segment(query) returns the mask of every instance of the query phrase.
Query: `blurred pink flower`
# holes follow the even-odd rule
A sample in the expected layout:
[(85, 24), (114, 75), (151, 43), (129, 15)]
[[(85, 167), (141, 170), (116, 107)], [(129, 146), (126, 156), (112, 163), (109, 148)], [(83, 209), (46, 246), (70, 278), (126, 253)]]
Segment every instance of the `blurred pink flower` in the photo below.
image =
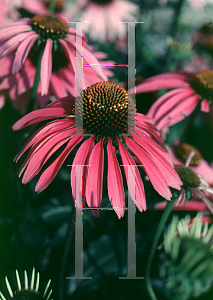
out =
[[(69, 28), (66, 22), (57, 16), (48, 14), (44, 15), (38, 15), (33, 17), (32, 19), (28, 18), (24, 18), (10, 25), (6, 26), (0, 30), (0, 42), (1, 46), (0, 53), (0, 58), (4, 57), (11, 53), (16, 53), (12, 67), (12, 74), (18, 73), (20, 70), (27, 57), (31, 60), (32, 64), (37, 67), (38, 56), (40, 55), (42, 48), (44, 50), (41, 61), (41, 69), (40, 73), (41, 83), (41, 95), (47, 95), (48, 93), (52, 70), (62, 68), (70, 64), (74, 75), (76, 71), (75, 62), (75, 29)], [(89, 47), (84, 40), (83, 50), (83, 54), (85, 62), (95, 65), (99, 64), (99, 62), (91, 52)], [(99, 77), (100, 79), (107, 80), (106, 76), (101, 68), (93, 66), (93, 68)], [(55, 58), (55, 65), (53, 65), (53, 59)], [(81, 36), (81, 33), (76, 32)]]
[[(31, 148), (26, 158), (18, 173), (20, 177), (25, 170), (22, 181), (25, 184), (38, 174), (49, 158), (61, 147), (67, 143), (60, 155), (43, 172), (35, 188), (38, 193), (44, 190), (53, 180), (65, 160), (74, 147), (82, 141), (84, 137), (75, 132), (75, 115), (81, 115), (80, 107), (83, 109), (83, 129), (76, 127), (83, 133), (92, 134), (80, 146), (73, 160), (71, 175), (71, 183), (73, 198), (75, 200), (76, 191), (82, 183), (82, 179), (76, 176), (76, 165), (83, 165), (83, 198), (91, 209), (100, 207), (102, 196), (104, 161), (104, 148), (107, 153), (108, 163), (108, 195), (113, 207), (119, 218), (124, 215), (125, 203), (125, 197), (121, 170), (116, 155), (116, 150), (119, 151), (130, 194), (135, 203), (140, 211), (146, 210), (146, 202), (143, 183), (138, 169), (132, 157), (126, 147), (136, 156), (157, 192), (169, 201), (172, 195), (168, 185), (179, 190), (181, 182), (172, 165), (170, 155), (162, 148), (163, 144), (155, 127), (146, 116), (136, 113), (136, 121), (135, 116), (136, 109), (133, 100), (128, 95), (127, 91), (117, 84), (110, 82), (100, 82), (87, 88), (79, 98), (75, 108), (73, 97), (67, 97), (49, 104), (46, 108), (31, 112), (14, 124), (13, 129), (18, 130), (32, 124), (36, 125), (45, 120), (54, 119), (37, 131), (15, 157), (16, 162), (30, 146)], [(128, 165), (131, 165), (130, 172), (130, 177), (128, 181)], [(76, 203), (77, 209), (81, 209), (82, 203)], [(132, 130), (135, 126), (136, 135), (132, 135)], [(130, 128), (127, 136), (128, 124)], [(129, 125), (127, 121), (127, 112)]]
[[(48, 11), (51, 0), (23, 0), (23, 2), (21, 8), (27, 11), (32, 14), (37, 15), (50, 13)], [(69, 20), (69, 16), (67, 12), (66, 10), (65, 12), (65, 4), (64, 0), (56, 0), (54, 14), (57, 15), (67, 21)]]
[[(192, 113), (198, 104), (200, 98), (202, 98), (201, 105), (201, 110), (204, 112), (209, 112), (212, 104), (213, 90), (212, 82), (213, 78), (213, 70), (205, 70), (198, 73), (192, 73), (184, 71), (177, 71), (153, 76), (147, 79), (136, 87), (136, 94), (165, 89), (174, 89), (167, 92), (156, 101), (151, 107), (147, 114), (148, 117), (153, 119), (158, 130), (164, 130), (180, 121)], [(135, 92), (134, 89), (130, 89), (130, 94)]]
[(139, 12), (139, 7), (135, 4), (129, 1), (123, 0), (101, 0), (103, 1), (95, 0), (77, 0), (71, 12), (71, 18), (76, 21), (80, 20), (88, 22), (84, 24), (84, 31), (88, 33), (91, 39), (97, 40), (102, 42), (105, 41), (112, 42), (118, 38), (123, 40), (126, 36), (127, 32), (127, 23), (120, 23), (118, 22), (131, 21), (136, 21), (135, 15)]
[(17, 1), (11, 0), (1, 0), (0, 3), (0, 26), (7, 24), (9, 24), (12, 22), (13, 22), (19, 18), (19, 14), (17, 10), (18, 7), (19, 9), (22, 3), (22, 0), (15, 0)]
[[(23, 65), (18, 73), (12, 75), (12, 67), (14, 60), (15, 52), (2, 58), (0, 61), (2, 67), (0, 71), (0, 109), (4, 106), (6, 97), (9, 96), (15, 109), (19, 109), (24, 114), (27, 109), (31, 92), (34, 82), (36, 72), (36, 68), (28, 58), (24, 61)], [(71, 64), (67, 60), (67, 66), (64, 64), (60, 65), (59, 59), (53, 55), (53, 67), (47, 95), (41, 95), (41, 83), (39, 83), (36, 98), (33, 109), (46, 107), (51, 95), (53, 95), (55, 99), (59, 99), (68, 95), (68, 93), (75, 97), (75, 76)], [(101, 79), (92, 67), (86, 66), (83, 70), (83, 78), (84, 88), (99, 81)], [(105, 59), (107, 55), (105, 53), (93, 51), (93, 55), (99, 60), (99, 64), (113, 65), (113, 61), (103, 61), (98, 59)], [(114, 75), (111, 71), (106, 68), (102, 68), (105, 76), (109, 77)], [(65, 62), (66, 58), (62, 53), (60, 58)], [(55, 65), (56, 58), (59, 63)]]
[(210, 62), (202, 57), (198, 55), (197, 55), (190, 61), (186, 64), (185, 63), (184, 69), (185, 71), (197, 73), (201, 71), (208, 70), (210, 66)]

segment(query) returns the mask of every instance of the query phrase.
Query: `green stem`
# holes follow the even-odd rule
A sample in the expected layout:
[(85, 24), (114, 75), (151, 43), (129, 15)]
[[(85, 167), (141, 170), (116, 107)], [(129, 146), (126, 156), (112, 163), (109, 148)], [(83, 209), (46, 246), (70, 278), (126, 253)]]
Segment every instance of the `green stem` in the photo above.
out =
[(55, 10), (56, 0), (52, 0), (49, 5), (49, 9), (48, 9), (50, 14), (53, 14)]
[(65, 242), (64, 252), (63, 253), (61, 267), (59, 277), (59, 300), (63, 300), (65, 299), (64, 294), (64, 285), (65, 273), (67, 262), (67, 260), (70, 249), (73, 236), (75, 227), (75, 217), (77, 212), (76, 211), (75, 207), (72, 207), (72, 209), (70, 217), (66, 235)]
[(36, 99), (38, 87), (40, 82), (41, 63), (42, 57), (43, 57), (44, 47), (42, 47), (39, 54), (38, 59), (36, 71), (34, 82), (31, 92), (29, 100), (28, 107), (27, 111), (29, 112), (33, 110), (34, 103)]
[(180, 138), (179, 142), (180, 144), (184, 142), (184, 140), (186, 137), (188, 133), (188, 132), (192, 125), (197, 115), (200, 110), (200, 102), (199, 100), (198, 104), (195, 109), (190, 116), (189, 115), (188, 121), (184, 130)]
[(150, 296), (152, 300), (157, 300), (156, 296), (152, 287), (150, 277), (150, 272), (151, 266), (155, 251), (157, 246), (165, 224), (169, 216), (174, 204), (176, 200), (177, 199), (173, 199), (173, 200), (167, 202), (167, 205), (162, 216), (158, 227), (152, 244), (150, 253), (148, 259), (146, 272), (145, 277), (146, 285)]

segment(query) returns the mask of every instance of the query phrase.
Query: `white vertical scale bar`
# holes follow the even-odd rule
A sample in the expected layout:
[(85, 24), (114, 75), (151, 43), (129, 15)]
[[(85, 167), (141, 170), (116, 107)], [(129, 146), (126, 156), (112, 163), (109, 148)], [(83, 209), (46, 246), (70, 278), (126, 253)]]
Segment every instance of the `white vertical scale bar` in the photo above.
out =
[[(68, 277), (65, 279), (92, 279), (92, 277), (84, 277), (83, 274), (83, 216), (82, 205), (81, 208), (76, 209), (76, 213), (75, 234), (75, 277)], [(76, 171), (76, 186), (78, 183), (79, 187), (76, 191), (76, 197), (75, 202), (78, 203), (82, 203), (82, 170), (83, 166), (79, 165), (75, 165)]]
[[(83, 89), (83, 79), (84, 81), (83, 74), (83, 22), (75, 22), (76, 33), (75, 38), (76, 36), (76, 63), (75, 84), (75, 107), (77, 107), (77, 101), (78, 103), (78, 114), (75, 113), (75, 134), (79, 135), (83, 135), (83, 98), (79, 96), (82, 93)], [(82, 34), (80, 36), (78, 32)]]
[[(127, 277), (119, 277), (119, 279), (144, 279), (144, 277), (136, 277), (136, 236), (135, 219), (136, 209), (135, 204), (130, 195), (129, 188), (128, 191), (128, 210), (127, 231)], [(132, 182), (133, 180), (135, 185), (135, 165), (128, 165), (128, 188)]]
[[(128, 92), (131, 88), (135, 88), (135, 84), (136, 64), (136, 49), (135, 32), (136, 34), (135, 27), (135, 23), (137, 22), (128, 22), (128, 67), (127, 71), (128, 69), (127, 75), (128, 73)], [(135, 134), (135, 128), (132, 129), (131, 126), (131, 122), (129, 121), (130, 117), (130, 111), (128, 108), (128, 134), (130, 134), (130, 129), (131, 131), (131, 135), (134, 134)], [(135, 106), (136, 106), (135, 94), (134, 94), (131, 96), (134, 102)], [(128, 93), (128, 97), (130, 97), (129, 92)]]

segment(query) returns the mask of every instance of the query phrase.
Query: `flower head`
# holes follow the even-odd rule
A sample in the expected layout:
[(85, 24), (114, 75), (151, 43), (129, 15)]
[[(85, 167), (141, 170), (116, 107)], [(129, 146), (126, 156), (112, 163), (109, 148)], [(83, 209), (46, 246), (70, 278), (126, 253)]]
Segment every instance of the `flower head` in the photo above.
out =
[(38, 272), (37, 274), (35, 282), (35, 268), (33, 268), (30, 285), (29, 287), (28, 282), (28, 278), (27, 273), (28, 272), (24, 271), (24, 287), (22, 287), (18, 271), (16, 269), (16, 276), (18, 288), (17, 290), (13, 291), (11, 287), (7, 278), (5, 276), (5, 280), (9, 295), (9, 297), (5, 298), (5, 297), (0, 291), (0, 299), (3, 300), (9, 299), (12, 300), (20, 300), (18, 299), (27, 300), (46, 300), (50, 299), (51, 294), (53, 290), (49, 290), (49, 285), (50, 287), (51, 280), (49, 280), (43, 293), (42, 294), (39, 290), (39, 281), (40, 277)]
[[(67, 97), (49, 104), (46, 108), (32, 112), (15, 123), (12, 129), (17, 130), (33, 124), (39, 124), (42, 120), (55, 119), (38, 130), (16, 156), (16, 162), (27, 149), (31, 148), (25, 161), (19, 171), (19, 176), (25, 171), (22, 182), (27, 184), (41, 169), (54, 152), (67, 143), (67, 145), (58, 157), (42, 174), (35, 188), (38, 193), (44, 190), (53, 180), (64, 161), (75, 146), (82, 142), (75, 156), (72, 164), (71, 179), (73, 198), (76, 199), (76, 191), (78, 194), (82, 181), (81, 176), (77, 175), (77, 165), (83, 166), (83, 182), (82, 193), (89, 207), (94, 208), (100, 207), (102, 196), (103, 175), (104, 167), (104, 153), (107, 153), (108, 165), (108, 195), (113, 207), (119, 218), (124, 215), (125, 199), (123, 183), (121, 171), (116, 154), (116, 150), (120, 155), (130, 194), (140, 211), (147, 209), (143, 184), (138, 168), (126, 147), (135, 155), (158, 193), (170, 201), (172, 195), (168, 185), (179, 190), (182, 183), (174, 169), (169, 154), (164, 150), (162, 141), (157, 130), (146, 116), (136, 113), (134, 101), (128, 95), (127, 91), (117, 84), (110, 82), (99, 82), (84, 90), (81, 96), (77, 98), (75, 107), (73, 97)], [(74, 117), (80, 115), (83, 110), (83, 129), (76, 122)], [(83, 141), (83, 134), (90, 134), (90, 137)], [(81, 208), (83, 203), (76, 202), (77, 208)], [(135, 127), (135, 134), (132, 133)]]
[(210, 211), (213, 213), (213, 204), (205, 195), (202, 191), (203, 190), (213, 194), (213, 189), (209, 187), (209, 185), (200, 174), (195, 173), (189, 166), (191, 161), (193, 161), (193, 157), (195, 157), (194, 162), (198, 162), (198, 156), (196, 160), (196, 155), (195, 151), (191, 150), (185, 162), (185, 166), (179, 165), (175, 165), (174, 167), (177, 173), (181, 179), (183, 183), (180, 193), (179, 191), (173, 191), (173, 195), (177, 200), (177, 204), (175, 205), (180, 205), (180, 206), (185, 202), (192, 199), (194, 195), (203, 200), (203, 201)]
[[(139, 9), (137, 5), (129, 1), (123, 0), (78, 0), (73, 8), (72, 13), (72, 18), (73, 18), (80, 14), (80, 20), (88, 22), (84, 24), (84, 29), (89, 35), (91, 39), (102, 41), (106, 41), (113, 42), (117, 38), (121, 39), (125, 38), (127, 30), (127, 25), (120, 22), (129, 21), (135, 21), (134, 15), (136, 15)], [(74, 20), (79, 20), (78, 18)]]
[[(176, 172), (178, 173), (183, 183), (180, 193), (174, 191), (173, 194), (177, 198), (177, 202), (173, 209), (176, 210), (183, 210), (208, 211), (208, 208), (212, 213), (213, 205), (210, 200), (205, 197), (206, 194), (213, 194), (213, 189), (209, 186), (212, 184), (213, 176), (213, 169), (203, 158), (200, 152), (194, 147), (188, 144), (179, 144), (179, 140), (176, 140), (172, 147), (166, 145), (167, 150), (170, 154), (173, 159), (173, 164), (174, 162)], [(165, 200), (155, 205), (155, 209), (164, 209), (166, 205)], [(203, 203), (194, 198), (196, 196), (205, 201)], [(183, 206), (183, 202), (185, 205)]]
[[(70, 68), (75, 75), (75, 29), (69, 28), (68, 24), (58, 16), (49, 14), (45, 14), (43, 15), (37, 15), (32, 18), (24, 18), (10, 25), (6, 26), (0, 30), (0, 44), (2, 44), (0, 52), (0, 58), (7, 56), (11, 53), (15, 53), (14, 60), (12, 66), (12, 74), (18, 73), (28, 57), (33, 66), (37, 67), (38, 61), (38, 57), (42, 54), (40, 75), (41, 81), (41, 95), (46, 95), (48, 92), (52, 71), (57, 71), (61, 68)], [(83, 55), (85, 62), (94, 65), (100, 64), (91, 52), (89, 47), (84, 40)], [(102, 68), (98, 68), (92, 67), (100, 79), (107, 80), (106, 76), (103, 72)], [(77, 34), (81, 36), (81, 33), (77, 32)]]
[(164, 236), (164, 252), (161, 256), (160, 276), (164, 284), (164, 290), (169, 299), (177, 299), (186, 300), (193, 297), (198, 297), (210, 289), (213, 281), (213, 250), (212, 246), (213, 226), (208, 229), (208, 221), (205, 220), (200, 213), (194, 220), (190, 220), (190, 216), (186, 216), (185, 219), (178, 220), (178, 217), (174, 216), (172, 221), (167, 230)]
[[(156, 126), (160, 131), (179, 122), (194, 111), (200, 100), (201, 104), (201, 111), (205, 112), (209, 112), (211, 107), (213, 106), (213, 86), (212, 82), (213, 78), (213, 70), (207, 70), (196, 73), (192, 73), (184, 71), (178, 71), (157, 75), (149, 78), (144, 82), (140, 84), (136, 87), (136, 93), (144, 93), (164, 89), (172, 89), (171, 91), (167, 92), (156, 101), (151, 107), (147, 114), (147, 116), (153, 119)], [(129, 93), (134, 93), (133, 88)]]

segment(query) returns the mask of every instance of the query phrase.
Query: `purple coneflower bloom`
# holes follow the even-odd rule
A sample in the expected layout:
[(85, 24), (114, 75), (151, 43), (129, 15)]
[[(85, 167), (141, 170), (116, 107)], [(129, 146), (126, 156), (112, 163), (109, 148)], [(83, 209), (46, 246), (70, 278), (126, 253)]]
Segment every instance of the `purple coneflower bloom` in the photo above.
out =
[[(49, 104), (46, 108), (31, 112), (14, 124), (13, 129), (18, 130), (30, 125), (36, 125), (45, 120), (54, 119), (37, 131), (15, 157), (16, 162), (24, 152), (31, 148), (24, 162), (19, 171), (19, 176), (24, 172), (22, 182), (25, 184), (38, 174), (51, 156), (61, 147), (65, 146), (54, 162), (49, 165), (42, 173), (35, 189), (38, 193), (44, 190), (52, 181), (71, 151), (82, 142), (72, 162), (71, 183), (73, 198), (75, 199), (76, 191), (82, 183), (82, 179), (76, 177), (76, 165), (83, 165), (83, 183), (82, 190), (83, 198), (91, 208), (97, 208), (101, 205), (104, 164), (104, 157), (107, 153), (108, 168), (107, 173), (108, 194), (112, 205), (119, 218), (124, 215), (125, 205), (125, 199), (121, 168), (117, 160), (116, 151), (120, 155), (130, 194), (137, 207), (141, 211), (146, 209), (146, 201), (143, 183), (137, 166), (127, 148), (134, 154), (147, 175), (156, 191), (169, 201), (172, 195), (169, 186), (180, 190), (181, 181), (174, 169), (170, 155), (164, 150), (162, 141), (156, 128), (145, 115), (136, 113), (135, 104), (124, 88), (112, 82), (99, 82), (87, 88), (78, 99), (75, 107), (74, 97), (67, 97)], [(83, 129), (78, 127), (82, 135), (75, 131), (75, 115), (80, 115), (83, 108)], [(130, 172), (131, 179), (128, 181), (128, 165), (132, 166)], [(83, 140), (83, 133), (92, 135)], [(82, 207), (82, 203), (76, 203), (77, 209)], [(131, 134), (134, 127), (136, 135)], [(130, 132), (127, 133), (128, 127)]]

